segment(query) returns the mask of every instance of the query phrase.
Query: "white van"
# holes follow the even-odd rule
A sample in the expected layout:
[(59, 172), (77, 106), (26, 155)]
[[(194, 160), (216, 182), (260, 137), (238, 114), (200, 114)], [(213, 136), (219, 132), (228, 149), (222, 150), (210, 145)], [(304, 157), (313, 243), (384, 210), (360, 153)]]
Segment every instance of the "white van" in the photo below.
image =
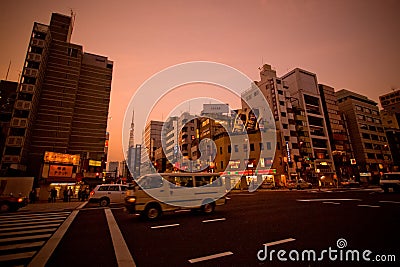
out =
[(393, 172), (389, 173), (384, 173), (381, 178), (380, 181), (380, 185), (382, 189), (383, 189), (385, 193), (389, 192), (390, 187), (391, 188), (396, 192), (400, 192), (400, 172)]
[(226, 203), (225, 196), (227, 192), (224, 179), (215, 173), (156, 173), (154, 174), (149, 174), (139, 178), (136, 186), (130, 186), (127, 191), (125, 201), (126, 210), (130, 213), (134, 213), (139, 212), (142, 217), (152, 220), (156, 219), (165, 211), (172, 211), (180, 209), (198, 209), (206, 213), (212, 213), (217, 205), (222, 205)]

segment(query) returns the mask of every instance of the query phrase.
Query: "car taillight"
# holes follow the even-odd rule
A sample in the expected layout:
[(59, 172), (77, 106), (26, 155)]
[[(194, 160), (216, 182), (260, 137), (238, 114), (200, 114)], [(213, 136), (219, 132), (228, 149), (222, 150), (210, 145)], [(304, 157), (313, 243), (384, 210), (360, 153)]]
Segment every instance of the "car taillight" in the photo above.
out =
[(24, 201), (24, 199), (22, 198), (18, 198), (18, 202), (20, 203)]
[(95, 192), (96, 191), (91, 191), (90, 193), (90, 197), (94, 196)]

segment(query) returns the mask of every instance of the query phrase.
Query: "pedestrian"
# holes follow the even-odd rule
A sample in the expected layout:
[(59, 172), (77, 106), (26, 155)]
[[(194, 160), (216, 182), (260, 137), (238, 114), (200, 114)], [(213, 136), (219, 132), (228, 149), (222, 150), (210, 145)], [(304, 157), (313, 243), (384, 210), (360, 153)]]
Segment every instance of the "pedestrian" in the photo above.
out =
[(66, 187), (63, 192), (63, 201), (66, 202), (68, 201), (68, 190)]
[(89, 188), (90, 187), (86, 186), (84, 196), (85, 196), (85, 200), (87, 200), (89, 196), (90, 192)]
[(54, 203), (56, 202), (57, 192), (58, 191), (54, 188), (52, 188), (51, 191), (50, 195), (51, 193), (51, 202)]
[(82, 201), (80, 200), (84, 201), (83, 194), (82, 186), (81, 188), (80, 186), (78, 193), (78, 201)]
[(36, 199), (36, 193), (34, 189), (33, 188), (29, 195), (30, 204), (34, 204)]
[(68, 192), (68, 202), (70, 202), (73, 195), (73, 191), (72, 191), (71, 187), (69, 187)]

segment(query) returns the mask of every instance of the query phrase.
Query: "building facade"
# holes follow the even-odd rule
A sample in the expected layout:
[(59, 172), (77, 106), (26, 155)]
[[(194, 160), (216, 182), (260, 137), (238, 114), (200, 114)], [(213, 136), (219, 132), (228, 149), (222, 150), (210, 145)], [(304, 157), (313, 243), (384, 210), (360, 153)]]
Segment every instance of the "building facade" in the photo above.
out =
[[(75, 174), (85, 171), (92, 161), (101, 161), (100, 171), (105, 169), (105, 155), (106, 133), (113, 67), (113, 62), (102, 56), (85, 53), (82, 46), (74, 44), (70, 42), (74, 22), (72, 16), (53, 13), (49, 25), (35, 22), (30, 39), (12, 116), (10, 129), (7, 136), (7, 143), (2, 155), (1, 169), (5, 170), (16, 169), (45, 182), (76, 182)], [(73, 161), (72, 170), (72, 175), (67, 177), (49, 176), (48, 169), (52, 163), (44, 168), (44, 164), (49, 158), (54, 159), (56, 155), (63, 155), (63, 158), (79, 154), (80, 162)], [(53, 156), (45, 158), (46, 152), (54, 152)], [(57, 163), (63, 168), (61, 159), (57, 159)]]
[(379, 176), (379, 172), (389, 171), (392, 164), (392, 157), (389, 149), (386, 135), (382, 123), (377, 103), (369, 99), (365, 96), (343, 89), (335, 93), (338, 100), (338, 104), (340, 109), (343, 113), (349, 126), (348, 130), (356, 161), (356, 163), (360, 172), (369, 172), (376, 180)]
[[(332, 183), (335, 177), (335, 168), (331, 151), (331, 147), (327, 128), (325, 115), (323, 109), (321, 97), (319, 92), (316, 74), (310, 72), (302, 69), (296, 68), (283, 76), (282, 79), (288, 87), (293, 107), (302, 118), (302, 125), (297, 127), (297, 131), (300, 131), (304, 138), (299, 138), (299, 146), (307, 148), (307, 153), (302, 155), (303, 161), (308, 161), (310, 170), (309, 176), (313, 177), (312, 182), (317, 178), (323, 177)], [(299, 116), (296, 120), (300, 120)]]

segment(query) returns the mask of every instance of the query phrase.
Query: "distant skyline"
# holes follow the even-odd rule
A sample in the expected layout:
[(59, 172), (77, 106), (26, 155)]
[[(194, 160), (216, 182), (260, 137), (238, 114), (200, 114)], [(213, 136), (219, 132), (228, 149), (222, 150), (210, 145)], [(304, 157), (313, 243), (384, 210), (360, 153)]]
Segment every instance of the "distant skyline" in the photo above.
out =
[[(267, 0), (199, 1), (119, 1), (115, 3), (108, 1), (37, 1), (7, 0), (0, 3), (0, 31), (2, 38), (0, 45), (0, 79), (5, 79), (10, 60), (11, 66), (7, 80), (17, 81), (24, 61), (30, 35), (34, 21), (48, 25), (52, 12), (70, 15), (71, 8), (76, 15), (71, 42), (83, 45), (85, 52), (107, 56), (114, 64), (108, 130), (110, 134), (109, 161), (123, 160), (121, 133), (124, 115), (130, 99), (143, 82), (158, 72), (173, 65), (190, 61), (212, 61), (226, 64), (241, 71), (253, 80), (259, 80), (259, 68), (264, 64), (270, 64), (280, 76), (297, 67), (317, 74), (318, 82), (331, 86), (336, 90), (347, 89), (362, 94), (379, 103), (378, 96), (389, 92), (393, 88), (400, 88), (400, 33), (400, 1), (394, 0), (374, 1), (366, 0), (342, 1), (271, 1)], [(212, 85), (194, 84), (178, 88), (175, 95), (160, 102), (152, 115), (153, 119), (162, 120), (178, 104), (196, 96), (194, 90), (198, 89), (219, 99), (226, 97), (222, 92), (216, 92)], [(135, 140), (140, 140), (142, 129), (135, 129)], [(135, 116), (143, 116), (138, 105), (135, 109)]]

